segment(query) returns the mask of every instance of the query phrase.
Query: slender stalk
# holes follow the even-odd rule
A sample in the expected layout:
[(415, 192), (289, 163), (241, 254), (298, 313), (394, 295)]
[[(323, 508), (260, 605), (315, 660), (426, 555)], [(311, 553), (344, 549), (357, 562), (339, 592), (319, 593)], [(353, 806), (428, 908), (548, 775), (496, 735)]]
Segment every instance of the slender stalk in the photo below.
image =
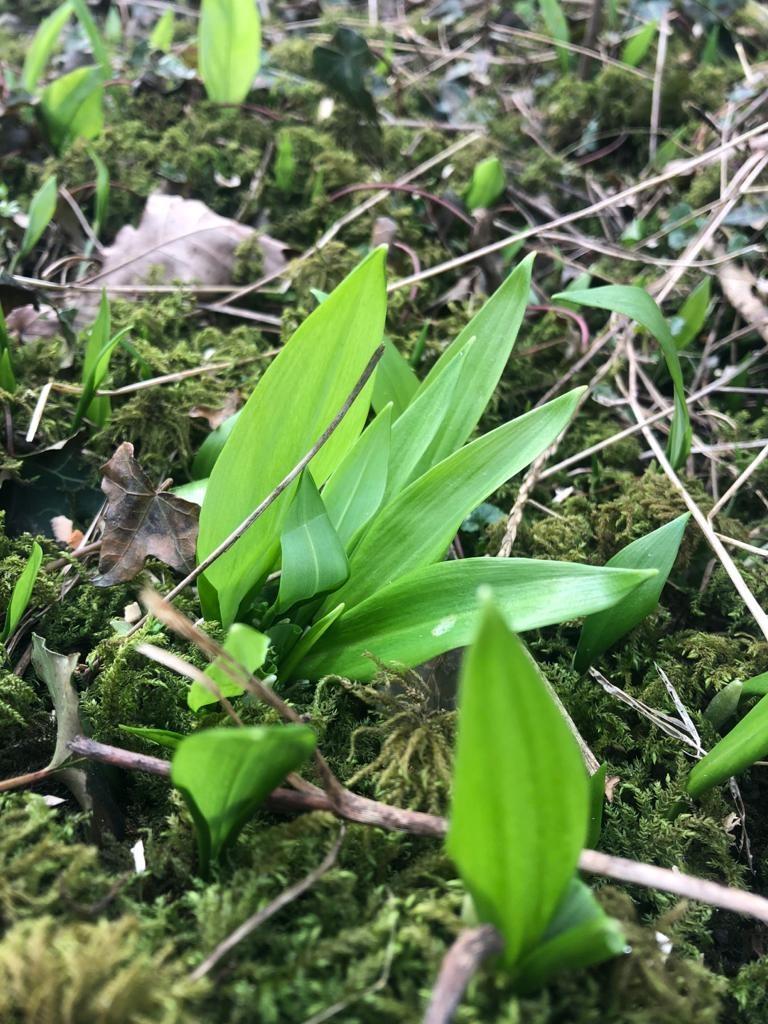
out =
[[(760, 920), (768, 923), (768, 899), (730, 886), (726, 886), (677, 871), (586, 849), (579, 856), (578, 868), (582, 871), (650, 889), (658, 889)], [(444, 838), (449, 823), (443, 817), (395, 807), (349, 794), (355, 802), (340, 808), (323, 792), (307, 793), (278, 788), (267, 799), (265, 806), (274, 811), (299, 813), (320, 810), (330, 812), (348, 821), (440, 839)], [(69, 742), (69, 749), (77, 755), (130, 770), (140, 770), (166, 777), (170, 775), (170, 762), (113, 747), (79, 736)]]
[(468, 985), (484, 960), (502, 951), (504, 943), (502, 936), (492, 925), (485, 924), (463, 931), (451, 946), (443, 959), (424, 1019), (424, 1024), (450, 1024)]

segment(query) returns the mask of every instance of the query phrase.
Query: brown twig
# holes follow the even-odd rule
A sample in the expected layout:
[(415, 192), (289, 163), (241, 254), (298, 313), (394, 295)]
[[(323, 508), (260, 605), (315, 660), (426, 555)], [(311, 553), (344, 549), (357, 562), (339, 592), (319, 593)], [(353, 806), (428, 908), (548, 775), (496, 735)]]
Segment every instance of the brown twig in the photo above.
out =
[(450, 1024), (468, 985), (484, 960), (503, 951), (504, 942), (502, 935), (491, 925), (486, 924), (462, 931), (444, 956), (424, 1019), (424, 1024)]
[[(757, 919), (768, 923), (768, 899), (748, 892), (669, 869), (586, 849), (581, 852), (578, 866), (581, 871), (650, 889), (658, 889)], [(401, 831), (438, 839), (444, 838), (449, 823), (443, 817), (395, 807), (354, 796), (356, 803), (339, 808), (323, 792), (309, 793), (277, 788), (264, 804), (271, 810), (286, 812), (328, 811), (348, 821), (380, 827), (388, 831)], [(68, 745), (71, 751), (80, 756), (132, 770), (142, 770), (165, 777), (171, 775), (169, 762), (116, 748), (82, 737), (75, 737)]]

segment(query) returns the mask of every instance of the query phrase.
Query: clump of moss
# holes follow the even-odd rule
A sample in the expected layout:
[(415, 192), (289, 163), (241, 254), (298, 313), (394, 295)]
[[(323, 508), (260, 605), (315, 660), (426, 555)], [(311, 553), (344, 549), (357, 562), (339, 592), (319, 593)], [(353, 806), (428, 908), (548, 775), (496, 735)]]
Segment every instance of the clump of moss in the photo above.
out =
[(178, 1024), (188, 1019), (186, 1005), (192, 990), (162, 952), (153, 954), (141, 949), (138, 921), (132, 918), (65, 925), (48, 915), (15, 925), (0, 942), (0, 1016), (9, 1024), (36, 1024), (43, 1020), (55, 1024)]
[(82, 825), (81, 816), (50, 809), (39, 795), (13, 794), (0, 797), (0, 815), (2, 822), (0, 833), (0, 917), (4, 926), (42, 914), (53, 913), (68, 919), (86, 914), (108, 892), (109, 882), (99, 865), (96, 847), (78, 842), (78, 832)]

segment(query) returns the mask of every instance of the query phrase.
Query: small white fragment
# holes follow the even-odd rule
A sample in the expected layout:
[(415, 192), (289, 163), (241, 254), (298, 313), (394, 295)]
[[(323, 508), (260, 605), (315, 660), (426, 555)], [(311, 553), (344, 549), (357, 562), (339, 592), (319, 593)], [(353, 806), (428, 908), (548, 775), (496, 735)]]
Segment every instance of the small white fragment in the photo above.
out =
[(139, 839), (133, 846), (130, 851), (132, 855), (136, 873), (143, 873), (146, 869), (146, 863), (143, 840)]
[(142, 610), (138, 602), (132, 602), (125, 606), (124, 611), (124, 619), (126, 623), (135, 624), (142, 616)]
[(672, 952), (673, 944), (671, 939), (663, 933), (656, 931), (655, 936), (659, 948), (665, 959)]
[(322, 122), (327, 120), (332, 116), (335, 106), (335, 101), (330, 97), (323, 97), (318, 104), (317, 115), (317, 121)]
[(556, 505), (560, 504), (572, 495), (575, 490), (575, 486), (568, 486), (566, 487), (560, 487), (556, 488), (552, 503)]
[(457, 616), (448, 616), (439, 621), (436, 626), (431, 630), (432, 636), (439, 637), (444, 635), (454, 627), (457, 621)]
[(45, 794), (43, 798), (45, 805), (52, 808), (57, 806), (65, 802), (64, 798), (50, 794)]

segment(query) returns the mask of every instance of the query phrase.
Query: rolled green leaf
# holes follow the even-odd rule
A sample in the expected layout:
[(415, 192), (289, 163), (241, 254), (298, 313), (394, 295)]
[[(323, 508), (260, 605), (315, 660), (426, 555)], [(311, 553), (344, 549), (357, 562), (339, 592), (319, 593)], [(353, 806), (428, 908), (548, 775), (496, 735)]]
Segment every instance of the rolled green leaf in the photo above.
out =
[(656, 574), (611, 608), (589, 617), (583, 626), (574, 660), (574, 668), (583, 673), (596, 658), (637, 625), (656, 608), (665, 583), (674, 564), (690, 513), (684, 513), (673, 521), (628, 545), (611, 558), (605, 565), (615, 568), (636, 569), (656, 569)]

